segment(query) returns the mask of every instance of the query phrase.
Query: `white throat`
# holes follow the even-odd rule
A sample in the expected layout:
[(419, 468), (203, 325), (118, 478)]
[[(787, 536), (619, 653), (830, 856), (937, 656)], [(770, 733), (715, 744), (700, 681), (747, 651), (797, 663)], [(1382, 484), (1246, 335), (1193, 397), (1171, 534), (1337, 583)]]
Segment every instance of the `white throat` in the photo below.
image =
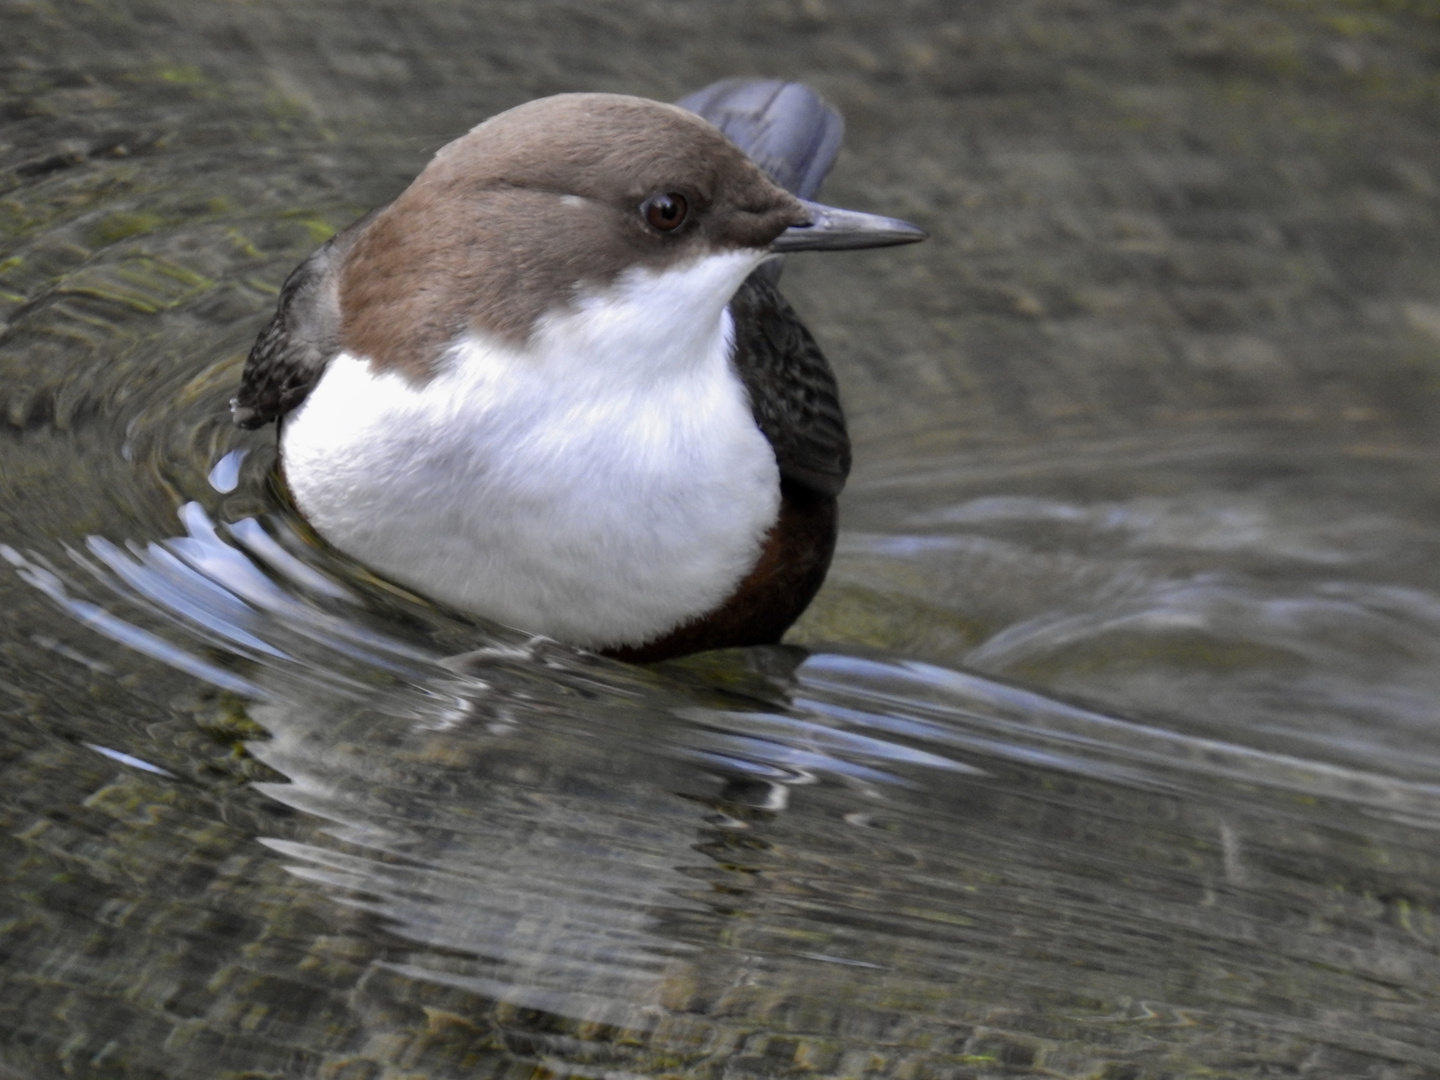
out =
[(288, 482), (302, 512), (328, 541), (384, 574), (453, 606), (538, 633), (593, 647), (638, 645), (720, 605), (754, 564), (779, 507), (779, 473), (771, 446), (754, 423), (746, 391), (731, 364), (733, 327), (726, 304), (764, 255), (746, 251), (711, 255), (659, 272), (632, 270), (607, 289), (583, 294), (541, 319), (523, 349), (474, 333), (456, 339), (435, 377), (419, 386), (394, 370), (376, 374), (367, 359), (343, 353), (333, 360), (305, 403), (284, 422), (281, 447)]

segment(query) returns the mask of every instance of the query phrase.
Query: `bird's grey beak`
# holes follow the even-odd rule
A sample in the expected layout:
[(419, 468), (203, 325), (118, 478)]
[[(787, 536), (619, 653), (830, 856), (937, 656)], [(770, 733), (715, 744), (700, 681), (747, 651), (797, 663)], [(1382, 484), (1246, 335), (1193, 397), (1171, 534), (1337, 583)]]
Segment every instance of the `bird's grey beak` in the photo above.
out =
[(917, 226), (899, 219), (827, 206), (806, 200), (799, 200), (810, 217), (809, 223), (790, 226), (771, 242), (771, 249), (775, 254), (811, 250), (831, 251), (890, 246), (917, 242), (927, 238), (928, 234)]

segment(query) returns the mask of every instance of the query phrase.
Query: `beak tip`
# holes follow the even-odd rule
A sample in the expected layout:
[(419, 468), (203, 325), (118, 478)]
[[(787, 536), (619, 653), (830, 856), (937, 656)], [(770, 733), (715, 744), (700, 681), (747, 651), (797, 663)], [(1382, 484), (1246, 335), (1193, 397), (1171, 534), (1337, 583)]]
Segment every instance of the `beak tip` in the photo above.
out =
[(928, 238), (928, 232), (906, 221), (874, 214), (841, 209), (804, 200), (803, 205), (810, 219), (806, 223), (793, 225), (779, 235), (772, 244), (772, 251), (779, 252), (810, 250), (841, 250), (891, 246), (920, 242)]

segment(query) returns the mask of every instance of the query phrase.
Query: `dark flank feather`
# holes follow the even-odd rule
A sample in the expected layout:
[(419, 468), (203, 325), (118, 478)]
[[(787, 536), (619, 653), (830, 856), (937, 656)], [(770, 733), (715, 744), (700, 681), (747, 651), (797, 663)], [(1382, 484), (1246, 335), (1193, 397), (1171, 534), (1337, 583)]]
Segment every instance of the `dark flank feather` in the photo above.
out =
[(735, 366), (749, 393), (756, 422), (773, 447), (783, 478), (824, 495), (837, 496), (844, 486), (851, 464), (850, 446), (834, 373), (814, 340), (772, 283), (756, 273), (746, 281), (730, 304), (735, 326)]
[(338, 289), (338, 267), (365, 227), (384, 206), (368, 213), (327, 241), (290, 274), (281, 290), (275, 315), (261, 332), (246, 361), (239, 393), (230, 403), (233, 421), (242, 428), (254, 429), (279, 419), (303, 402), (339, 348), (340, 311)]

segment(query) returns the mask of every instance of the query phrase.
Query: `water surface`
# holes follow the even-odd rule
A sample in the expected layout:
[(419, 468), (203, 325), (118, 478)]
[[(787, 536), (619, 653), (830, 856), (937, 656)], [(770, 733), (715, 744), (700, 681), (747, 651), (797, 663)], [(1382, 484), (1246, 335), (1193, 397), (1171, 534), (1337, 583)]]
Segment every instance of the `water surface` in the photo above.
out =
[[(6, 3), (0, 123), (0, 1075), (22, 1077), (806, 1076), (1439, 1076), (1440, 475), (1433, 466), (1440, 344), (1440, 26), (1424, 4), (797, 3), (516, 4)], [(225, 414), (245, 354), (289, 268), (335, 229), (400, 188), (436, 147), (492, 112), (543, 93), (599, 88), (667, 98), (736, 72), (803, 77), (842, 107), (850, 136), (825, 198), (920, 221), (934, 239), (906, 250), (790, 261), (784, 284), (838, 368), (858, 457), (832, 579), (786, 644), (637, 669), (457, 618), (314, 545), (274, 489), (272, 433), (237, 433)]]

